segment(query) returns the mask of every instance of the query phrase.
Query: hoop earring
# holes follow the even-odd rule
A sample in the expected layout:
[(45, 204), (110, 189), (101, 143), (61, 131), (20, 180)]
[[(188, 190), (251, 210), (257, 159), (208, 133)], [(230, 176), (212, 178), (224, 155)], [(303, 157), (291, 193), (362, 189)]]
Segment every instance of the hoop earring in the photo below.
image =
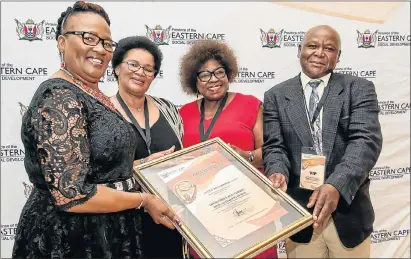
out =
[(60, 59), (61, 63), (60, 67), (64, 69), (66, 66), (64, 59), (64, 52), (61, 51), (59, 54), (60, 55)]

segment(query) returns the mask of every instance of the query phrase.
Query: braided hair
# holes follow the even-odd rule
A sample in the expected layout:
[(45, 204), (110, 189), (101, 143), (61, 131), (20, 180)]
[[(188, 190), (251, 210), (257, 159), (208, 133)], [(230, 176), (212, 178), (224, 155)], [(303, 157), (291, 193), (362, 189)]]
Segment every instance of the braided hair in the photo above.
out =
[(56, 40), (57, 40), (59, 36), (63, 34), (63, 30), (65, 27), (70, 16), (76, 13), (87, 12), (92, 12), (97, 14), (101, 16), (107, 23), (110, 27), (110, 20), (108, 15), (103, 8), (99, 5), (82, 1), (78, 1), (72, 6), (74, 7), (68, 7), (66, 11), (62, 12), (59, 18), (58, 19), (56, 30)]

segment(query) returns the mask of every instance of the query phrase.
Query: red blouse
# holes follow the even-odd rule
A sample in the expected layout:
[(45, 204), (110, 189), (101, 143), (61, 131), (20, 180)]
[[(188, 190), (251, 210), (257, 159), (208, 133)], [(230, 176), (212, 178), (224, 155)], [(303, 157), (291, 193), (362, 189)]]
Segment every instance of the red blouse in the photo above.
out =
[[(261, 105), (261, 101), (251, 95), (244, 95), (237, 92), (232, 100), (220, 114), (210, 134), (209, 139), (217, 137), (221, 138), (224, 142), (232, 144), (246, 151), (251, 151), (255, 149), (255, 140), (253, 130), (257, 118), (259, 106)], [(200, 143), (200, 134), (199, 130), (200, 120), (200, 113), (196, 100), (183, 106), (180, 110), (180, 114), (183, 120), (184, 130), (183, 144), (184, 148)], [(212, 118), (208, 120), (204, 119), (204, 130), (207, 130), (211, 122)]]

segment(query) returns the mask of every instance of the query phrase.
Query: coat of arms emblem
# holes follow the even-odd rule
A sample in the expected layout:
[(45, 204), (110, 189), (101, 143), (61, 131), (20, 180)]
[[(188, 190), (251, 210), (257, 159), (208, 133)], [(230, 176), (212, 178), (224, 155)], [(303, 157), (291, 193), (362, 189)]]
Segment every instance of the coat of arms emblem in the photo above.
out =
[(36, 24), (32, 19), (28, 19), (25, 23), (21, 23), (16, 18), (15, 20), (17, 24), (16, 31), (18, 36), (20, 40), (26, 40), (31, 41), (38, 40), (42, 40), (42, 39), (44, 32), (44, 20), (41, 22)]
[(149, 28), (146, 24), (147, 31), (146, 36), (158, 45), (169, 45), (168, 43), (170, 39), (170, 31), (171, 27), (170, 25), (167, 29), (163, 29), (160, 25), (157, 25), (153, 28)]
[(275, 48), (280, 48), (281, 46), (283, 30), (277, 33), (272, 27), (268, 32), (264, 32), (261, 28), (260, 30), (261, 34), (260, 40), (261, 38), (262, 47)]
[(376, 33), (377, 35), (378, 30), (377, 30), (373, 33), (370, 32), (370, 30), (365, 30), (364, 33), (360, 33), (357, 29), (357, 43), (359, 48), (374, 48), (377, 40)]

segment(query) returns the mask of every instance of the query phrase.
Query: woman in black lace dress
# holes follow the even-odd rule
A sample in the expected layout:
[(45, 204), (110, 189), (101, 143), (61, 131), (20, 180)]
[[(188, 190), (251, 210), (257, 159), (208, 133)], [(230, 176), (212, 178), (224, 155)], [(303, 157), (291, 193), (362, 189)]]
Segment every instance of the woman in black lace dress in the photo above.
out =
[(58, 46), (62, 59), (62, 69), (40, 85), (35, 94), (23, 119), (21, 137), (26, 150), (25, 167), (31, 181), (35, 187), (22, 211), (17, 231), (13, 252), (13, 258), (137, 258), (142, 256), (141, 246), (141, 220), (138, 208), (145, 207), (155, 222), (173, 228), (170, 219), (174, 219), (174, 214), (163, 202), (149, 194), (139, 192), (138, 187), (132, 177), (132, 168), (136, 146), (136, 136), (132, 126), (117, 113), (112, 103), (97, 87), (98, 80), (103, 76), (117, 44), (111, 40), (110, 21), (104, 10), (98, 5), (81, 2), (77, 2), (59, 17), (56, 35)]

